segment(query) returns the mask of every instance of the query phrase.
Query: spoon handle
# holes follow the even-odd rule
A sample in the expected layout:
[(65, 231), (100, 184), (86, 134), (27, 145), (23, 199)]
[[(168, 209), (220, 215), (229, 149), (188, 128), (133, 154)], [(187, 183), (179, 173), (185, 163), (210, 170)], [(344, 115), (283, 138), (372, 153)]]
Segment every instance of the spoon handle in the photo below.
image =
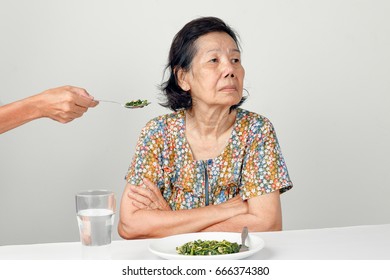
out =
[(115, 103), (123, 106), (124, 105), (116, 101), (106, 100), (95, 99), (95, 101), (102, 102), (104, 102)]
[(248, 228), (245, 226), (243, 229), (241, 234), (242, 244), (245, 245), (245, 241), (248, 236)]

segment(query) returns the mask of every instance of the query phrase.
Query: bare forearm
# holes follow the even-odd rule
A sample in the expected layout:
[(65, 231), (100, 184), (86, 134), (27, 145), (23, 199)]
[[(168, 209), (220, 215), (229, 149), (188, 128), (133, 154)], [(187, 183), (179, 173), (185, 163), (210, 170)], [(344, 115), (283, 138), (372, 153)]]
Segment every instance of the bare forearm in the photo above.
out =
[(66, 123), (74, 119), (82, 116), (90, 107), (94, 107), (98, 104), (84, 89), (71, 86), (65, 86), (47, 90), (39, 94), (0, 107), (0, 133), (2, 133), (17, 127), (35, 119), (46, 117), (62, 123)]
[[(140, 238), (161, 237), (170, 235), (190, 232), (209, 231), (230, 231), (237, 232), (241, 231), (244, 226), (248, 227), (250, 231), (277, 231), (282, 229), (282, 216), (280, 204), (279, 192), (275, 192), (260, 196), (251, 198), (244, 202), (239, 195), (221, 204), (204, 207), (188, 210), (169, 211), (155, 210), (150, 210), (146, 205), (155, 200), (147, 195), (150, 192), (142, 188), (137, 188), (128, 184), (122, 197), (121, 204), (121, 215), (118, 230), (119, 234), (124, 238), (129, 239)], [(144, 194), (140, 196), (134, 195), (131, 190), (136, 191), (138, 195)], [(143, 206), (138, 203), (143, 201), (147, 204)]]
[(214, 224), (202, 230), (205, 231), (227, 231), (240, 232), (244, 226), (248, 227), (250, 231), (262, 232), (263, 231), (277, 231), (282, 230), (282, 215), (280, 203), (279, 192), (274, 192), (272, 193), (252, 198), (248, 200), (248, 212), (238, 215), (221, 222)]
[(30, 97), (25, 99), (8, 104), (0, 107), (0, 134), (17, 127), (35, 119), (39, 118), (40, 116), (38, 108), (34, 104), (34, 97)]
[(240, 209), (236, 208), (225, 208), (215, 205), (189, 210), (168, 211), (150, 210), (139, 210), (129, 215), (124, 214), (121, 218), (118, 227), (118, 231), (121, 236), (126, 239), (145, 238), (150, 238), (161, 237), (176, 234), (192, 232), (198, 232), (205, 228), (209, 227), (214, 224), (219, 223), (236, 215), (239, 214)]
[[(145, 186), (141, 185), (137, 186), (128, 183), (122, 195), (120, 210), (120, 217), (118, 227), (118, 232), (120, 236), (126, 239), (161, 237), (176, 234), (192, 232), (198, 232), (205, 228), (228, 219), (237, 215), (247, 213), (247, 203), (242, 200), (239, 196), (221, 204), (186, 210), (180, 210), (172, 211), (165, 201), (157, 187), (152, 184), (149, 180), (144, 179)], [(152, 204), (159, 207), (150, 207)]]
[(255, 232), (274, 231), (278, 231), (282, 229), (281, 221), (278, 219), (268, 219), (268, 220), (257, 217), (251, 214), (243, 214), (228, 219), (224, 221), (215, 224), (203, 229), (202, 231), (206, 231), (210, 232), (214, 231), (229, 232), (241, 232), (243, 227), (246, 226), (248, 227), (249, 231)]

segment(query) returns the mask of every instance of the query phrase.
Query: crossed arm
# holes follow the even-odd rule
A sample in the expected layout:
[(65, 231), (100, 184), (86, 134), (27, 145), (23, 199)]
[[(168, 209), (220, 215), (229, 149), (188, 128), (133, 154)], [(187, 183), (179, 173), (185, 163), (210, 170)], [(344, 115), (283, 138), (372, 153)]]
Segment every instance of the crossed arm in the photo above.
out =
[(282, 221), (279, 191), (257, 197), (251, 198), (246, 201), (242, 200), (240, 196), (236, 196), (225, 203), (187, 210), (182, 210), (172, 211), (159, 190), (153, 183), (144, 178), (144, 184), (138, 186), (127, 184), (123, 193), (120, 208), (120, 217), (118, 227), (118, 232), (121, 237), (127, 239), (164, 237), (171, 235), (191, 232), (210, 231), (226, 231), (237, 232), (241, 231), (243, 226), (248, 226), (250, 231), (268, 231), (281, 230)]

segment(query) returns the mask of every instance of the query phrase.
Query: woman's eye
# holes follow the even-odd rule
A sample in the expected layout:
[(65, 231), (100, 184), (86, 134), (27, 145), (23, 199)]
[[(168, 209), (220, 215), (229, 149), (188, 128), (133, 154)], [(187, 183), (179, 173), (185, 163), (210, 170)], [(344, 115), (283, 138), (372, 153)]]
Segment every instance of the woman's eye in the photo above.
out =
[(235, 63), (239, 63), (240, 61), (240, 59), (239, 58), (236, 58), (232, 59), (232, 62)]
[(210, 59), (210, 63), (211, 62), (215, 63), (219, 61), (218, 60), (217, 58), (214, 58)]

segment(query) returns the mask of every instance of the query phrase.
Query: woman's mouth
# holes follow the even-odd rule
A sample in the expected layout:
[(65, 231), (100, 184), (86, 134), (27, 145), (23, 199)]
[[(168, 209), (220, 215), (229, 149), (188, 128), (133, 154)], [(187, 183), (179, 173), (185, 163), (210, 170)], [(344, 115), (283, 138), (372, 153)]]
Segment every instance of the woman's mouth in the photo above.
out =
[(218, 91), (229, 92), (236, 92), (237, 90), (237, 88), (235, 86), (231, 85), (227, 86), (225, 86), (219, 89), (221, 90)]

